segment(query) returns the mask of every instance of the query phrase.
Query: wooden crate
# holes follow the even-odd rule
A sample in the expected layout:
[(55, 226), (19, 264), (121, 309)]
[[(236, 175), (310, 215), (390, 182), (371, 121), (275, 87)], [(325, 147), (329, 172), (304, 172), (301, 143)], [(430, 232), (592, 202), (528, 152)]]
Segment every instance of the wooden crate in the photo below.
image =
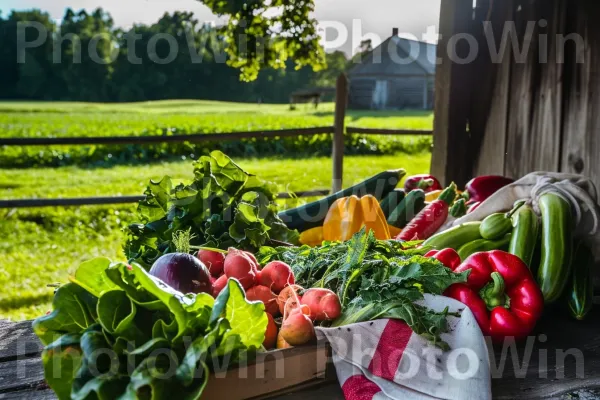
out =
[(316, 345), (299, 347), (259, 354), (254, 362), (246, 366), (211, 375), (201, 399), (209, 399), (222, 398), (225, 393), (228, 400), (257, 399), (271, 397), (295, 390), (325, 383), (331, 380), (335, 380), (335, 373), (332, 374), (330, 360), (331, 349), (326, 342), (320, 342)]

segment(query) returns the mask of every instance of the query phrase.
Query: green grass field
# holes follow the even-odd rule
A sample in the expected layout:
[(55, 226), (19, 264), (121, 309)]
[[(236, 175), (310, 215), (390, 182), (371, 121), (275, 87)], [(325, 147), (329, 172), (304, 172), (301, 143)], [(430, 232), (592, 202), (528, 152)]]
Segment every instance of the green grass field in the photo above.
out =
[[(0, 288), (0, 317), (17, 320), (33, 318), (49, 309), (53, 291), (47, 284), (66, 281), (68, 274), (82, 261), (99, 255), (115, 259), (122, 258), (122, 226), (135, 220), (135, 205), (0, 210)], [(73, 197), (111, 195), (133, 195), (142, 194), (149, 179), (157, 179), (165, 175), (181, 180), (192, 178), (192, 166), (189, 160), (174, 162), (158, 162), (141, 165), (115, 165), (91, 168), (73, 166), (53, 168), (0, 169), (0, 199)], [(251, 118), (263, 106), (209, 102), (173, 101), (141, 104), (109, 105), (77, 103), (0, 103), (0, 110), (11, 110), (1, 114), (0, 119), (9, 115), (13, 128), (33, 133), (25, 128), (35, 126), (43, 135), (47, 132), (41, 125), (46, 115), (51, 115), (52, 124), (60, 130), (60, 115), (67, 114), (79, 119), (81, 129), (99, 132), (104, 130), (97, 125), (109, 120), (118, 109), (122, 123), (136, 124), (137, 118), (152, 122), (176, 117), (191, 123), (201, 117), (195, 114), (204, 112), (206, 117), (227, 119), (233, 124), (251, 121), (260, 129), (262, 121), (260, 117)], [(279, 185), (281, 191), (291, 191), (329, 188), (331, 176), (331, 160), (327, 157), (299, 158), (235, 158), (244, 169)], [(431, 154), (424, 152), (416, 154), (401, 153), (375, 156), (347, 156), (344, 162), (344, 185), (348, 186), (386, 169), (404, 167), (410, 174), (428, 172)], [(288, 112), (286, 105), (270, 106), (269, 116), (279, 115), (282, 121), (297, 118), (327, 118), (307, 111)], [(373, 120), (387, 128), (398, 127), (398, 121), (409, 117), (363, 113), (364, 121)], [(71, 119), (67, 118), (63, 122), (63, 133), (71, 128)], [(6, 136), (6, 125), (0, 125), (0, 136)], [(281, 206), (293, 206), (298, 201), (293, 201)], [(115, 128), (107, 123), (105, 129)], [(169, 112), (168, 108), (176, 110), (174, 114)]]

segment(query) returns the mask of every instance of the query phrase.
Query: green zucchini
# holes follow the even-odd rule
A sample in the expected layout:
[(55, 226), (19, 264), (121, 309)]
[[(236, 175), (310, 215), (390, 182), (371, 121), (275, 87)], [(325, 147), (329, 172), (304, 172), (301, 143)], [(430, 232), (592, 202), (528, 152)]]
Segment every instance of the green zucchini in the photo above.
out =
[(287, 225), (289, 229), (296, 229), (301, 232), (315, 227), (322, 226), (329, 209), (337, 199), (353, 195), (362, 196), (369, 194), (380, 200), (393, 190), (394, 190), (400, 181), (407, 174), (403, 168), (396, 170), (391, 170), (382, 172), (354, 186), (348, 188), (316, 201), (303, 205), (299, 207), (283, 211), (278, 214), (282, 221)]
[(402, 201), (406, 195), (405, 191), (402, 189), (395, 189), (386, 196), (380, 203), (380, 205), (386, 218), (387, 219), (393, 211)]
[(578, 320), (583, 320), (592, 309), (592, 305), (594, 292), (593, 285), (593, 277), (594, 257), (591, 251), (583, 242), (579, 242), (576, 247), (573, 260), (571, 281), (567, 290), (568, 307), (571, 315)]
[(405, 227), (425, 206), (425, 192), (420, 189), (415, 189), (408, 193), (402, 201), (391, 213), (387, 220), (388, 224), (401, 229)]
[(492, 240), (497, 240), (503, 238), (507, 233), (511, 232), (512, 228), (512, 224), (511, 219), (506, 213), (496, 213), (490, 215), (483, 220), (480, 227), (480, 234), (483, 239)]
[(542, 237), (541, 244), (541, 260), (537, 275), (537, 280), (546, 303), (552, 303), (560, 299), (568, 283), (571, 272), (571, 263), (573, 239), (572, 234), (572, 218), (570, 204), (558, 195), (551, 193), (546, 193), (538, 199), (541, 216)]
[(481, 239), (480, 232), (480, 228), (481, 222), (469, 222), (458, 225), (447, 230), (436, 234), (424, 242), (423, 245), (429, 247), (440, 250), (447, 248), (451, 248), (457, 250), (465, 244)]
[(539, 220), (533, 209), (530, 205), (524, 205), (512, 216), (512, 224), (513, 228), (511, 241), (508, 252), (517, 256), (531, 269), (533, 256), (536, 249), (539, 229)]
[(483, 252), (495, 250), (504, 250), (508, 247), (511, 237), (510, 233), (506, 235), (502, 239), (496, 240), (479, 239), (466, 244), (461, 247), (458, 251), (458, 253), (462, 261), (474, 254), (479, 252)]

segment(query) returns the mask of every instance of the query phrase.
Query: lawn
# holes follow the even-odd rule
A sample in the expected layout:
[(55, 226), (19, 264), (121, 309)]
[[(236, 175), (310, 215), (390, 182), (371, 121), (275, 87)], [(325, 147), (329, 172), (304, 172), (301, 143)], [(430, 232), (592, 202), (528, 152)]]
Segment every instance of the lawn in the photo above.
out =
[[(135, 220), (135, 204), (127, 205), (0, 210), (0, 305), (0, 317), (17, 320), (33, 318), (49, 309), (53, 291), (49, 284), (67, 281), (68, 273), (83, 261), (98, 255), (122, 260), (123, 226)], [(0, 137), (138, 135), (270, 129), (332, 125), (333, 104), (322, 104), (317, 111), (307, 106), (290, 112), (287, 105), (265, 105), (185, 100), (124, 104), (0, 102)], [(148, 181), (168, 175), (177, 180), (192, 178), (192, 159), (218, 145), (214, 144), (203, 148), (164, 146), (153, 152), (145, 148), (102, 148), (93, 146), (45, 148), (37, 147), (0, 149), (0, 160), (5, 168), (0, 170), (0, 199), (133, 195), (142, 194)], [(328, 134), (296, 142), (234, 143), (224, 148), (244, 169), (279, 185), (281, 191), (292, 191), (329, 188), (332, 168), (329, 156), (330, 148)], [(344, 185), (348, 186), (386, 169), (403, 167), (410, 173), (421, 173), (429, 171), (430, 153), (426, 151), (410, 154), (411, 149), (428, 149), (428, 142), (413, 138), (354, 137), (347, 145), (349, 155), (344, 160)], [(349, 111), (347, 118), (348, 125), (375, 128), (398, 128), (431, 129), (432, 115), (426, 112), (367, 112)], [(299, 200), (281, 202), (281, 207), (295, 206)]]

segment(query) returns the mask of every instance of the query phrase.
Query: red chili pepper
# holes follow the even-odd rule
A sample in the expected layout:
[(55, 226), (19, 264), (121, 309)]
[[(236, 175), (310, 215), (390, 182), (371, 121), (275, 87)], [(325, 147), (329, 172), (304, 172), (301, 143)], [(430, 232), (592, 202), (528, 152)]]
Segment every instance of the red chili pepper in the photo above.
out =
[(432, 250), (425, 254), (425, 257), (432, 257), (436, 259), (453, 271), (456, 270), (461, 263), (461, 259), (457, 252), (454, 249), (449, 248), (441, 250)]
[(418, 175), (411, 176), (405, 179), (404, 189), (406, 193), (416, 189), (421, 189), (427, 193), (432, 191), (441, 190), (442, 188), (440, 183), (433, 175), (422, 174)]
[(490, 175), (488, 176), (480, 176), (475, 178), (468, 182), (465, 188), (469, 196), (469, 204), (477, 202), (482, 202), (484, 201), (501, 188), (514, 182), (514, 180), (506, 177)]
[(494, 341), (500, 341), (507, 337), (524, 338), (532, 331), (543, 310), (544, 300), (542, 294), (526, 264), (516, 256), (499, 250), (477, 253), (469, 257), (458, 267), (453, 271), (458, 272), (471, 271), (466, 284), (455, 284), (448, 288), (444, 294), (467, 305), (474, 315), (484, 335), (491, 336)]
[(456, 185), (453, 183), (441, 193), (438, 199), (430, 203), (414, 217), (396, 238), (396, 240), (410, 241), (415, 240), (425, 240), (432, 236), (445, 222), (449, 213), (449, 208), (453, 202), (456, 196)]

